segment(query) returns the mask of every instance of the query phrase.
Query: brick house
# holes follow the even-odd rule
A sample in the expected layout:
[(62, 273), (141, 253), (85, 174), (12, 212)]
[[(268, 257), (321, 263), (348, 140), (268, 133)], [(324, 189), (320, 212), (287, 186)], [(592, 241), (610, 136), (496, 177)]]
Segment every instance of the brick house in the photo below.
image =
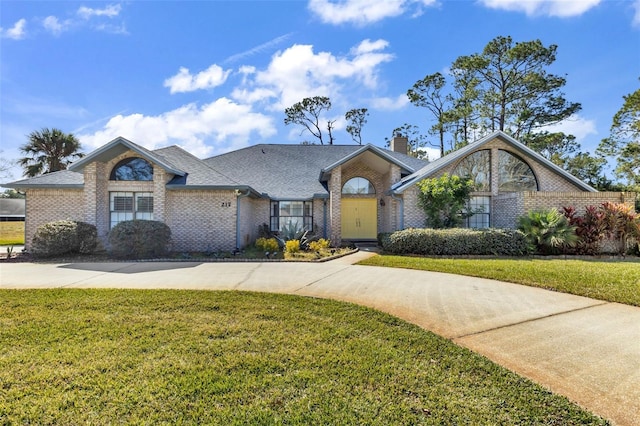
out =
[(468, 219), (468, 227), (514, 227), (517, 217), (534, 208), (597, 205), (605, 201), (634, 203), (635, 194), (619, 193), (600, 193), (504, 133), (497, 132), (430, 163), (407, 155), (407, 138), (394, 137), (389, 150), (370, 145), (296, 145), (260, 144), (202, 160), (176, 146), (172, 146), (151, 151), (123, 138), (119, 137), (74, 163), (66, 170), (5, 184), (26, 192), (26, 213), (25, 240), (27, 249), (38, 226), (52, 220), (73, 219), (94, 224), (104, 242), (110, 229), (120, 221), (134, 219), (151, 219), (165, 222), (172, 229), (173, 249), (179, 251), (230, 250), (253, 244), (263, 223), (276, 233), (290, 229), (308, 229), (338, 245), (345, 241), (374, 240), (379, 232), (424, 226), (425, 216), (418, 206), (416, 183), (422, 179), (448, 173), (472, 177), (477, 185), (470, 204), (474, 207), (483, 206), (483, 211)]

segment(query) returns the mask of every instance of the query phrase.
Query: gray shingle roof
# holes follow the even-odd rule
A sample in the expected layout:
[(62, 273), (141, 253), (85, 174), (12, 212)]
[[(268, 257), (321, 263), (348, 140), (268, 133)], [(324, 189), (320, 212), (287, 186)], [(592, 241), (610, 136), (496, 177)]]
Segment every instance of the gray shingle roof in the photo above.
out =
[(234, 180), (209, 167), (203, 160), (199, 159), (178, 146), (171, 146), (153, 151), (154, 154), (163, 158), (180, 169), (187, 173), (183, 176), (176, 176), (166, 185), (170, 188), (191, 187), (237, 187), (242, 184)]
[[(295, 145), (273, 144), (259, 144), (204, 160), (209, 166), (226, 176), (251, 187), (260, 193), (266, 194), (273, 199), (281, 199), (304, 200), (319, 196), (328, 196), (328, 190), (320, 180), (320, 171), (339, 162), (365, 147), (357, 145)], [(425, 161), (416, 159), (408, 156), (377, 148), (399, 163), (407, 165), (407, 174), (425, 165)]]
[(4, 187), (15, 188), (51, 188), (55, 187), (68, 188), (74, 188), (72, 187), (82, 188), (84, 181), (84, 177), (82, 173), (75, 172), (68, 170), (59, 171), (50, 173), (31, 178), (24, 179), (9, 183), (3, 184)]
[(203, 160), (199, 159), (178, 146), (172, 146), (150, 151), (123, 138), (117, 138), (71, 165), (70, 170), (52, 173), (11, 183), (5, 186), (18, 188), (75, 187), (82, 188), (84, 181), (82, 171), (86, 165), (92, 161), (107, 161), (130, 149), (149, 161), (159, 165), (176, 176), (167, 184), (167, 189), (252, 189), (254, 193), (266, 195), (274, 199), (305, 200), (329, 195), (321, 173), (365, 152), (396, 164), (401, 168), (403, 175), (410, 174), (424, 166), (427, 162), (406, 155), (369, 145), (296, 145), (266, 144), (256, 145)]

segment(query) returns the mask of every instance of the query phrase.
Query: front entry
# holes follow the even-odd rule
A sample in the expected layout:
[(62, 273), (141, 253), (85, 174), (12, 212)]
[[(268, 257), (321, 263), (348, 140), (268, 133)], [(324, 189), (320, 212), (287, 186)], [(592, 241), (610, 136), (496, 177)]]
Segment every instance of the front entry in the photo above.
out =
[(345, 198), (343, 197), (341, 201), (341, 215), (342, 239), (361, 240), (369, 240), (377, 238), (377, 198)]

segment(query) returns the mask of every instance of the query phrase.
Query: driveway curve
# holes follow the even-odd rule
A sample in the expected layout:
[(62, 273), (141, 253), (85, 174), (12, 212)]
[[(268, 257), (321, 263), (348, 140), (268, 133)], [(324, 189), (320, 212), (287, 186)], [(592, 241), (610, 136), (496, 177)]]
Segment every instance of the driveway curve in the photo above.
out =
[(362, 251), (325, 263), (255, 262), (206, 263), (192, 262), (77, 263), (67, 264), (19, 263), (0, 262), (0, 289), (70, 288), (105, 288), (238, 290), (283, 293), (353, 302), (387, 312), (447, 338), (480, 354), (572, 400), (587, 409), (619, 425), (640, 425), (640, 308), (491, 280), (430, 272), (355, 265), (358, 261), (375, 254)]

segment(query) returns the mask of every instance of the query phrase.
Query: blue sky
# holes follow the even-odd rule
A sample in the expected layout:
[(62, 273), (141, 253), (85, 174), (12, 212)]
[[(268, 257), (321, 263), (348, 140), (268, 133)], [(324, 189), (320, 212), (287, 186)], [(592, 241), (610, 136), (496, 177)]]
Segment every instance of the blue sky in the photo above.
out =
[[(77, 134), (86, 153), (120, 135), (151, 149), (176, 144), (203, 158), (256, 143), (299, 143), (312, 137), (300, 134), (299, 126), (283, 126), (284, 109), (303, 98), (318, 95), (329, 96), (334, 104), (326, 119), (336, 119), (336, 144), (354, 143), (344, 129), (344, 113), (351, 108), (367, 107), (370, 115), (362, 133), (364, 142), (382, 146), (394, 128), (409, 122), (426, 132), (431, 124), (427, 111), (407, 103), (406, 90), (429, 73), (444, 72), (457, 57), (479, 52), (495, 36), (511, 36), (515, 42), (540, 39), (544, 45), (558, 44), (557, 59), (549, 71), (567, 77), (564, 93), (569, 101), (582, 103), (581, 113), (558, 126), (561, 130), (575, 135), (585, 151), (593, 152), (600, 139), (607, 136), (613, 115), (622, 107), (622, 97), (638, 89), (640, 73), (640, 0), (551, 0), (489, 0), (467, 1), (398, 0), (222, 1), (129, 1), (125, 2), (21, 1), (1, 0), (0, 7), (0, 149), (4, 159), (20, 158), (18, 147), (26, 142), (28, 133), (49, 126)], [(21, 170), (15, 167), (12, 178), (21, 178)]]

